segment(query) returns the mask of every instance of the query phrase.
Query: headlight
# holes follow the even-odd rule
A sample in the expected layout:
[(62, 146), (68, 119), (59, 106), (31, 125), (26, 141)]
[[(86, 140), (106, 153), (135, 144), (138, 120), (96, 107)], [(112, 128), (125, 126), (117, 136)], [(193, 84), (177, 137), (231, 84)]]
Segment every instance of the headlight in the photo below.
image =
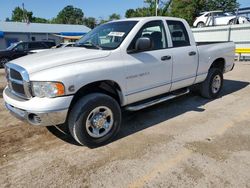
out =
[(54, 97), (61, 96), (65, 94), (65, 88), (63, 84), (59, 82), (32, 82), (32, 92), (34, 96), (43, 98), (44, 97), (52, 98)]

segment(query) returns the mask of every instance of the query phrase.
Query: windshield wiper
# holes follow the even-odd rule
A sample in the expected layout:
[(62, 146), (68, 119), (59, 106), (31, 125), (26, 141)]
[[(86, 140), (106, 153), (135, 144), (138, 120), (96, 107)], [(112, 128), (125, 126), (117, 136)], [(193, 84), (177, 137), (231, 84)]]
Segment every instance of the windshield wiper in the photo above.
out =
[(97, 49), (102, 50), (102, 49), (103, 48), (98, 45), (91, 42), (86, 42), (88, 43), (80, 43), (76, 46), (88, 48), (92, 48), (93, 47)]

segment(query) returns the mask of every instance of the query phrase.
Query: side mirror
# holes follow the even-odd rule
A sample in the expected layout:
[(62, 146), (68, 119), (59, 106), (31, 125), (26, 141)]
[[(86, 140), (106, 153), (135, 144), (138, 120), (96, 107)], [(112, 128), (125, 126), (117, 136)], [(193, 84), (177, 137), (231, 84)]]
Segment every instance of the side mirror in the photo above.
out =
[(135, 46), (135, 48), (136, 52), (140, 52), (150, 50), (152, 47), (152, 43), (150, 38), (144, 37), (140, 37), (142, 38), (137, 39)]

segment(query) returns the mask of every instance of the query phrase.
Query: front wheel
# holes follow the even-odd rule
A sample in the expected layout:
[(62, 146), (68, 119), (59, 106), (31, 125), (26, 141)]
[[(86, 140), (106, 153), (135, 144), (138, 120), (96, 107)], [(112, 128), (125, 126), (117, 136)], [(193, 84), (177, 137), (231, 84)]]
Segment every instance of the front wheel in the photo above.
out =
[(89, 147), (97, 147), (105, 144), (111, 141), (117, 134), (120, 128), (121, 120), (121, 110), (119, 105), (116, 100), (109, 96), (104, 94), (98, 93), (94, 93), (85, 96), (78, 101), (73, 107), (69, 115), (68, 122), (69, 129), (71, 134), (74, 138), (79, 144), (88, 146)]
[(217, 68), (211, 68), (209, 71), (208, 75), (206, 79), (200, 86), (200, 92), (201, 96), (202, 96), (209, 99), (217, 98), (219, 95), (223, 86), (223, 74), (221, 70)]

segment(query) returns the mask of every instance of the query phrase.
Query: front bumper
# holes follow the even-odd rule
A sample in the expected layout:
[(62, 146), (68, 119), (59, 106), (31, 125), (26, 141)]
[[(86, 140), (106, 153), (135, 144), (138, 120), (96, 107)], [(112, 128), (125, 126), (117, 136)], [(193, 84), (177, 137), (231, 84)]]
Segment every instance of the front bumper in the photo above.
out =
[(3, 97), (5, 101), (5, 105), (12, 115), (19, 119), (23, 121), (25, 121), (33, 125), (42, 126), (46, 126), (57, 125), (65, 123), (66, 120), (69, 107), (72, 100), (73, 96), (69, 96), (53, 98), (39, 98), (35, 97), (28, 100), (21, 99), (10, 92), (8, 88), (5, 88), (5, 89), (3, 93)]
[(5, 103), (6, 108), (8, 109), (10, 113), (18, 119), (24, 121), (28, 122), (30, 124), (40, 126), (46, 126), (57, 125), (65, 123), (67, 117), (68, 109), (58, 111), (42, 112), (32, 112), (19, 109), (7, 103)]

